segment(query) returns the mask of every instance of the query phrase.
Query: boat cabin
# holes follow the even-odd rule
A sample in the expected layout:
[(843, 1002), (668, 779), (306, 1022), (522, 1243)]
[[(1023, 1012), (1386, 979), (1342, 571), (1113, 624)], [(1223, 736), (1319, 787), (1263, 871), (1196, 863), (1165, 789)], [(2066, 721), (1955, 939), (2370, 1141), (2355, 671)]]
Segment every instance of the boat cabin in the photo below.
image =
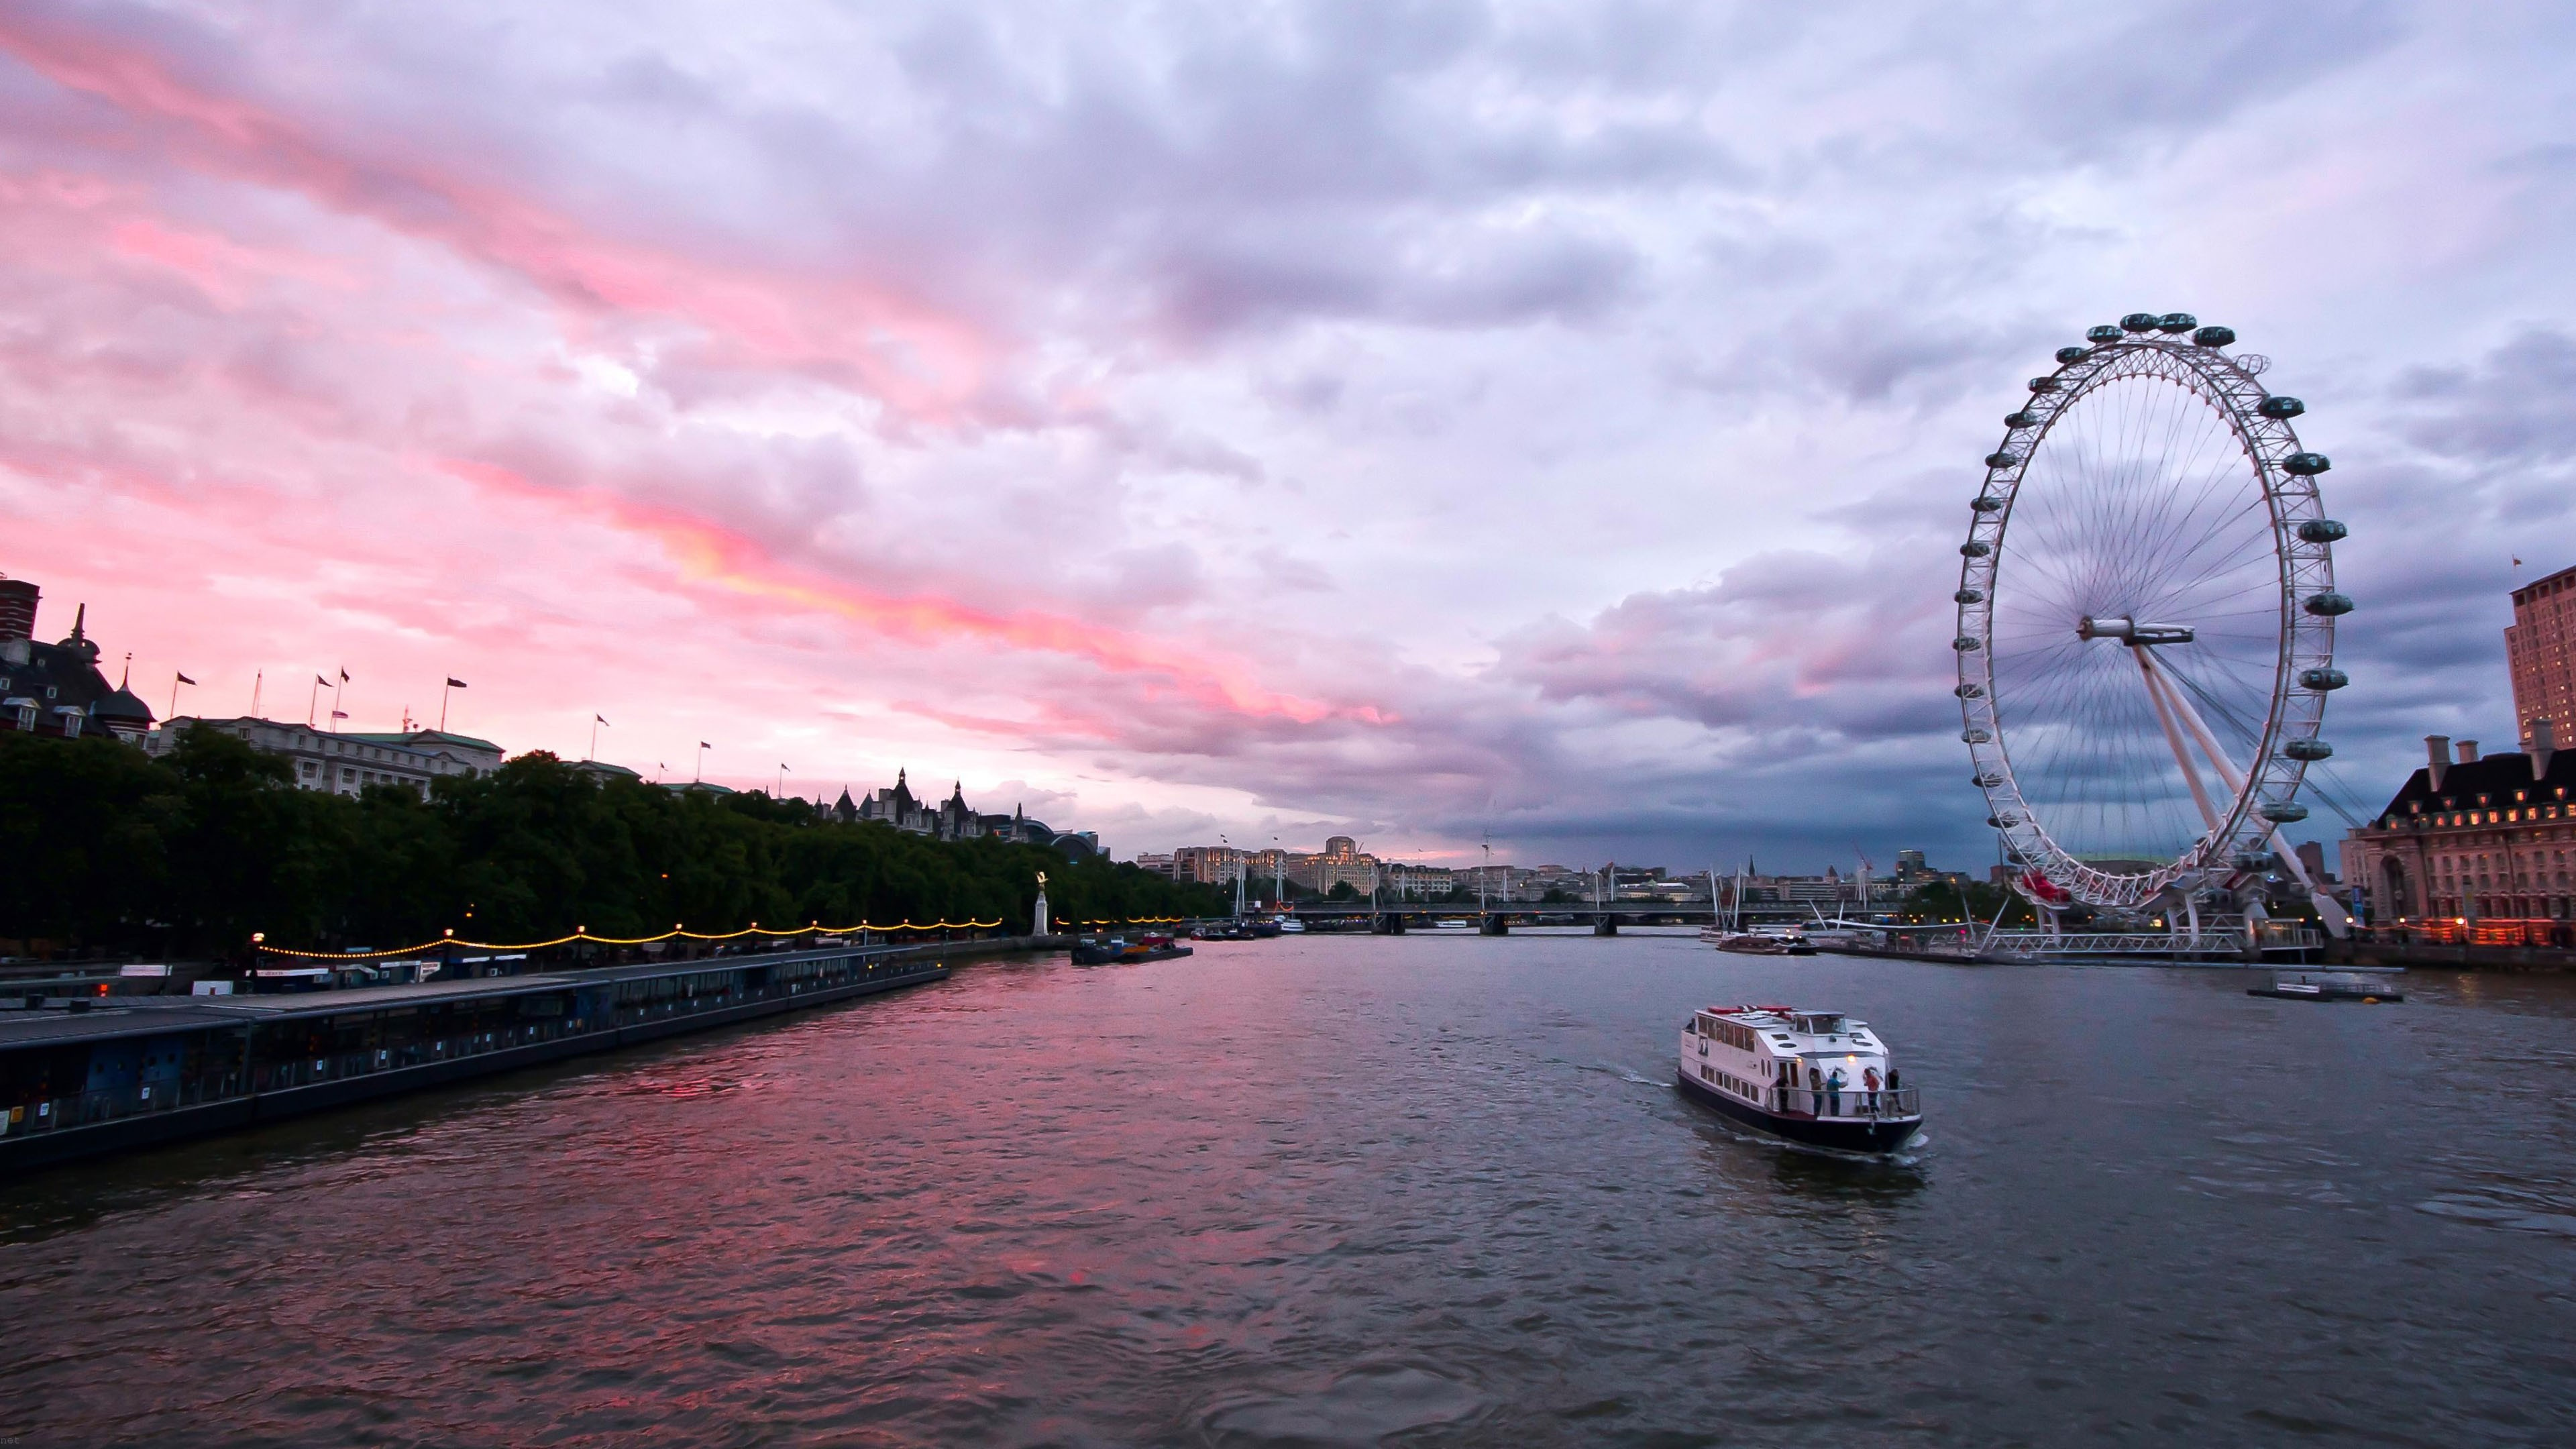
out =
[(1683, 1036), (1684, 1069), (1705, 1085), (1772, 1112), (1819, 1116), (1843, 1116), (1847, 1098), (1856, 1114), (1864, 1101), (1875, 1107), (1883, 1090), (1895, 1085), (1889, 1053), (1867, 1025), (1836, 1012), (1806, 1011), (1774, 1006), (1709, 1007), (1695, 1013)]

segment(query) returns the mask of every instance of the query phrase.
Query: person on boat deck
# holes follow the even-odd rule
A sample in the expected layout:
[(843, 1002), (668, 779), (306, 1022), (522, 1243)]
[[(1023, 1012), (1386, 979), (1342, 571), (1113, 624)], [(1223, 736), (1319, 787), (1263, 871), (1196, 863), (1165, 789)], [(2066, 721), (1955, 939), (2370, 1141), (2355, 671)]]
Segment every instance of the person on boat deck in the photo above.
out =
[(1862, 1079), (1865, 1095), (1864, 1099), (1866, 1110), (1875, 1112), (1878, 1106), (1878, 1094), (1881, 1087), (1881, 1082), (1876, 1067), (1864, 1068)]
[(1837, 1066), (1828, 1077), (1825, 1082), (1828, 1100), (1832, 1115), (1840, 1116), (1842, 1112), (1840, 1099), (1846, 1080)]
[(1807, 1069), (1808, 1084), (1812, 1098), (1811, 1115), (1821, 1116), (1824, 1112), (1824, 1083), (1821, 1071), (1811, 1063)]

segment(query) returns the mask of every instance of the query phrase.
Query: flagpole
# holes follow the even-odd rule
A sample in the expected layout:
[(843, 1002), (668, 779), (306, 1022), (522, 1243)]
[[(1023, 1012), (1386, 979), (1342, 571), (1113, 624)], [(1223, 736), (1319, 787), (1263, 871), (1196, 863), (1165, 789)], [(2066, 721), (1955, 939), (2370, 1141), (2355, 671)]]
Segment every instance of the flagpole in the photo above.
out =
[(254, 694), (250, 712), (251, 718), (257, 718), (259, 714), (261, 687), (264, 681), (264, 670), (255, 672)]
[(318, 706), (318, 690), (323, 680), (317, 673), (308, 702), (308, 729), (314, 728), (313, 720)]
[(343, 691), (348, 678), (344, 667), (337, 671), (339, 682), (334, 685), (335, 695), (333, 717), (336, 721), (347, 717), (341, 707)]
[(448, 700), (453, 687), (449, 685), (442, 685), (441, 712), (439, 726), (440, 732), (445, 733), (448, 715)]
[(590, 734), (590, 744), (589, 749), (585, 756), (586, 761), (595, 758), (597, 733), (601, 720), (595, 713), (594, 721)]

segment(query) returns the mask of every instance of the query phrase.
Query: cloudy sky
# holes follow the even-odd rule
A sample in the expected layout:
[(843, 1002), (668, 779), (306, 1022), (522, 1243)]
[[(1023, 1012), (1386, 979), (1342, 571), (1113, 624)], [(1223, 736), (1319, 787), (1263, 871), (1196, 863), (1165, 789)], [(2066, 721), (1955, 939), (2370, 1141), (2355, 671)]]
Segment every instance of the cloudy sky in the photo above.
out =
[(2129, 310), (2189, 309), (2277, 359), (2267, 383), (2307, 399), (2353, 614), (2329, 733), (2352, 796), (2392, 792), (2432, 731), (2509, 741), (2505, 589), (2575, 560), (2575, 26), (2558, 7), (2303, 3), (2068, 5), (1346, 4), (71, 4), (18, 0), (0, 20), (0, 571), (42, 583), (49, 636), (79, 603), (150, 702), (211, 714), (303, 717), (315, 672), (347, 669), (353, 728), (434, 715), (454, 674), (453, 724), (520, 749), (599, 753), (647, 772), (711, 778), (812, 792), (913, 779), (1101, 833), (1120, 855), (1216, 838), (1310, 847), (1331, 829), (1400, 855), (1698, 864), (1748, 851), (1808, 869), (1917, 844), (1963, 867), (1992, 858), (1946, 688), (1955, 548), (2001, 418), (2054, 348)]

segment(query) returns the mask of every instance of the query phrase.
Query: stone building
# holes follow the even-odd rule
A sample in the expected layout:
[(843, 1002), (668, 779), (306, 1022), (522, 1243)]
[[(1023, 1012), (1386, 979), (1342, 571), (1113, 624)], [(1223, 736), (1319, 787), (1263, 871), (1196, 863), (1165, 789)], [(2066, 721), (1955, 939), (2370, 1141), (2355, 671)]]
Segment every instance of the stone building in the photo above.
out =
[(145, 739), (145, 748), (156, 756), (168, 753), (189, 729), (208, 729), (240, 738), (257, 750), (285, 757), (297, 787), (354, 796), (372, 785), (397, 786), (414, 790), (425, 800), (433, 780), (443, 777), (471, 778), (498, 769), (502, 752), (497, 745), (471, 737), (424, 730), (402, 734), (340, 734), (304, 725), (247, 717), (220, 719), (177, 717)]
[(85, 733), (104, 733), (139, 744), (153, 727), (153, 713), (123, 682), (110, 687), (99, 667), (100, 647), (86, 635), (86, 605), (79, 607), (70, 636), (50, 645), (32, 637), (40, 592), (34, 583), (0, 577), (0, 728), (73, 739)]
[(1060, 832), (1026, 816), (1021, 806), (1008, 815), (976, 813), (964, 799), (961, 780), (953, 786), (951, 798), (935, 805), (911, 794), (905, 769), (899, 769), (897, 783), (854, 803), (846, 787), (829, 813), (843, 822), (875, 821), (902, 831), (949, 841), (991, 837), (1009, 841), (1053, 846), (1073, 857), (1100, 853), (1096, 832)]
[(2544, 728), (2531, 751), (2481, 756), (2476, 742), (2427, 736), (2428, 764), (2414, 772), (2381, 813), (2341, 841), (2342, 875), (2361, 894), (2371, 924), (2400, 924), (2413, 921), (2576, 920), (2576, 886), (2570, 886), (2576, 848), (2576, 753), (2555, 750)]

